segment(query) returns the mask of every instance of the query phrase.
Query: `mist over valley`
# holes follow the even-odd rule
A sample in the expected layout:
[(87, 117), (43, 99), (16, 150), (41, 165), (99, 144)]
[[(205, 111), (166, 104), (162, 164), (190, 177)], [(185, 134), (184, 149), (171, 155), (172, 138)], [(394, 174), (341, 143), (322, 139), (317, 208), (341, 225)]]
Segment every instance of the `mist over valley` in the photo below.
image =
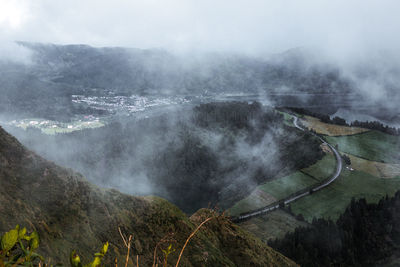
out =
[(396, 1), (327, 1), (305, 0), (299, 2), (247, 1), (93, 1), (34, 1), (5, 0), (0, 3), (0, 266), (101, 266), (283, 266), (397, 266), (400, 262), (399, 194), (400, 186), (400, 61), (398, 31), (400, 20), (396, 12), (400, 6)]

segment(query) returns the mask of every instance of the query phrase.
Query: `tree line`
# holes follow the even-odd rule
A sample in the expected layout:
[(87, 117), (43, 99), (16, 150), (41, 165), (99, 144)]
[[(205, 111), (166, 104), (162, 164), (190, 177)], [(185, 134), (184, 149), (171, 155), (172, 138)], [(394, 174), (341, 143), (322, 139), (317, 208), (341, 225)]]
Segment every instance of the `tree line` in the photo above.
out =
[(324, 219), (314, 219), (309, 227), (302, 227), (296, 228), (294, 232), (286, 234), (284, 238), (271, 241), (269, 245), (296, 262), (302, 266), (371, 266), (383, 264), (387, 260), (394, 254), (400, 244), (400, 190), (392, 198), (387, 196), (376, 203), (367, 203), (364, 198), (357, 200), (353, 199), (345, 211), (336, 222)]
[(400, 136), (400, 128), (391, 127), (382, 123), (378, 121), (360, 121), (356, 120), (348, 124), (345, 119), (336, 116), (332, 118), (328, 115), (315, 112), (309, 110), (304, 108), (298, 108), (292, 107), (288, 109), (298, 113), (310, 116), (315, 117), (321, 120), (321, 122), (338, 125), (345, 126), (353, 127), (357, 127), (380, 131), (388, 134), (396, 136)]

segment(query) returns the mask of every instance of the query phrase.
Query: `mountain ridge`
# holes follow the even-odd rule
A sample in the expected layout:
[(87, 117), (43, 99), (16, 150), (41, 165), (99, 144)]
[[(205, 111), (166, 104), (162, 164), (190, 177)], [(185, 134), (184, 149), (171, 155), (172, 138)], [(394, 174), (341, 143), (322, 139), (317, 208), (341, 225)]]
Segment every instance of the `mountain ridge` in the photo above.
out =
[[(304, 60), (301, 49), (288, 54), (284, 53), (269, 60), (242, 55), (218, 54), (219, 53), (178, 55), (159, 49), (142, 50), (133, 48), (111, 47), (98, 48), (85, 45), (62, 45), (19, 42), (19, 45), (31, 51), (30, 64), (22, 64), (0, 61), (0, 92), (3, 96), (0, 103), (4, 110), (11, 114), (15, 111), (47, 117), (55, 115), (69, 117), (64, 114), (76, 114), (70, 99), (72, 95), (95, 95), (106, 96), (111, 94), (118, 95), (213, 95), (229, 93), (244, 93), (264, 95), (271, 92), (316, 92), (347, 93), (352, 83), (335, 66), (317, 65)], [(16, 91), (25, 93), (15, 96)]]

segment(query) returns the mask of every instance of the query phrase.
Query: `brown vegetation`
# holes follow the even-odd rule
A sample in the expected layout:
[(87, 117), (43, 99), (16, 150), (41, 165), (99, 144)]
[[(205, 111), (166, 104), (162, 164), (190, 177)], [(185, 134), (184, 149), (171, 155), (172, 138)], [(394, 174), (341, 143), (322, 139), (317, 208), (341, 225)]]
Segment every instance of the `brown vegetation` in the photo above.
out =
[(331, 124), (321, 122), (321, 120), (310, 116), (305, 115), (304, 118), (300, 120), (306, 127), (316, 131), (316, 133), (330, 136), (334, 136), (351, 135), (365, 132), (370, 130), (366, 129), (357, 127), (353, 127)]

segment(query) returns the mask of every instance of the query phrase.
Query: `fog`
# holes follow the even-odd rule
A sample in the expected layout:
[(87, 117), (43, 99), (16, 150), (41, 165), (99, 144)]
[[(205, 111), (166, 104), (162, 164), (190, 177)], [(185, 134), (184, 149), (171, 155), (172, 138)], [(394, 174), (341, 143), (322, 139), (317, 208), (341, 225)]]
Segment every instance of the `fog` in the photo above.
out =
[[(400, 76), (400, 38), (398, 34), (400, 1), (325, 1), (319, 0), (283, 1), (196, 1), (192, 0), (136, 1), (119, 0), (105, 1), (0, 0), (0, 78), (2, 95), (0, 113), (16, 114), (23, 109), (25, 116), (38, 117), (51, 114), (56, 120), (65, 120), (85, 114), (71, 104), (71, 94), (88, 94), (94, 89), (112, 90), (115, 95), (168, 94), (207, 94), (211, 91), (221, 94), (229, 92), (259, 94), (258, 101), (273, 105), (274, 101), (268, 98), (267, 93), (304, 93), (295, 99), (299, 105), (308, 105), (312, 102), (329, 108), (328, 100), (313, 96), (319, 92), (357, 95), (356, 102), (337, 96), (331, 97), (335, 111), (349, 119), (354, 113), (349, 111), (363, 105), (362, 115), (373, 106), (383, 118), (388, 113), (380, 112), (382, 108), (391, 109), (391, 119), (400, 121), (398, 109)], [(180, 141), (169, 147), (180, 134), (174, 130), (176, 121), (166, 116), (168, 134), (161, 140), (146, 139), (146, 133), (134, 132), (142, 144), (133, 143), (128, 152), (124, 151), (123, 144), (115, 140), (116, 153), (121, 159), (108, 171), (113, 180), (102, 177), (109, 166), (107, 154), (95, 165), (96, 156), (89, 159), (78, 158), (82, 143), (65, 140), (63, 154), (58, 155), (58, 137), (36, 137), (18, 133), (25, 145), (60, 164), (78, 169), (98, 184), (118, 188), (130, 193), (154, 193), (148, 172), (160, 151), (177, 151), (185, 144)], [(216, 132), (203, 133), (194, 126), (195, 130), (194, 144), (198, 139), (209, 149), (204, 153), (216, 157), (221, 170), (230, 169), (232, 162), (246, 162), (246, 168), (230, 170), (224, 180), (236, 178), (236, 186), (241, 186), (240, 180), (245, 181), (250, 189), (258, 183), (250, 178), (263, 166), (280, 167), (277, 133), (269, 130), (256, 145), (246, 142), (245, 137), (235, 136), (231, 151), (218, 151), (219, 146), (226, 141)], [(85, 44), (90, 46), (55, 46), (51, 45)], [(228, 185), (220, 194), (230, 194)], [(364, 118), (376, 119), (368, 113)], [(79, 160), (87, 160), (86, 165), (80, 164)], [(107, 151), (106, 142), (101, 153)], [(24, 46), (14, 41), (27, 42)], [(34, 43), (48, 44), (35, 47)], [(164, 174), (151, 174), (159, 178)], [(50, 142), (43, 146), (44, 139)], [(175, 169), (168, 165), (164, 169)], [(270, 153), (264, 153), (267, 146)], [(97, 167), (88, 170), (87, 166)], [(336, 109), (339, 102), (341, 109)], [(106, 135), (113, 131), (112, 127)]]
[(295, 47), (314, 47), (326, 51), (330, 54), (347, 61), (351, 57), (364, 57), (366, 53), (375, 50), (395, 50), (400, 42), (397, 32), (400, 21), (398, 14), (400, 3), (394, 0), (374, 1), (344, 1), (307, 0), (301, 1), (246, 1), (242, 0), (232, 1), (223, 0), (219, 1), (170, 0), (162, 1), (128, 1), (124, 0), (108, 1), (89, 0), (84, 2), (78, 0), (64, 1), (38, 0), (39, 1), (2, 0), (0, 12), (0, 34), (9, 40), (67, 44), (82, 43), (97, 46), (119, 46), (143, 48), (164, 48), (180, 52), (192, 50), (234, 52), (264, 55), (280, 52)]
[(0, 0), (0, 58), (25, 63), (30, 61), (30, 52), (18, 47), (12, 42), (19, 41), (64, 44), (86, 44), (97, 47), (112, 46), (146, 49), (159, 48), (190, 58), (195, 54), (199, 57), (205, 53), (239, 54), (264, 59), (269, 59), (278, 53), (300, 47), (307, 51), (308, 61), (339, 66), (345, 77), (354, 81), (358, 88), (373, 101), (385, 101), (389, 93), (387, 88), (398, 84), (400, 38), (397, 32), (400, 24), (400, 18), (397, 13), (400, 7), (400, 3), (394, 0), (376, 1), (346, 0), (332, 1), (311, 0), (297, 1), (242, 1), (210, 1), (181, 1), (177, 0), (155, 1), (129, 1), (123, 0), (109, 1), (87, 0), (56, 1), (46, 0), (31, 1), (15, 0)]
[(27, 65), (32, 63), (31, 59), (32, 55), (32, 51), (19, 45), (15, 42), (9, 40), (5, 40), (0, 37), (0, 60), (4, 63), (18, 63), (22, 64)]

